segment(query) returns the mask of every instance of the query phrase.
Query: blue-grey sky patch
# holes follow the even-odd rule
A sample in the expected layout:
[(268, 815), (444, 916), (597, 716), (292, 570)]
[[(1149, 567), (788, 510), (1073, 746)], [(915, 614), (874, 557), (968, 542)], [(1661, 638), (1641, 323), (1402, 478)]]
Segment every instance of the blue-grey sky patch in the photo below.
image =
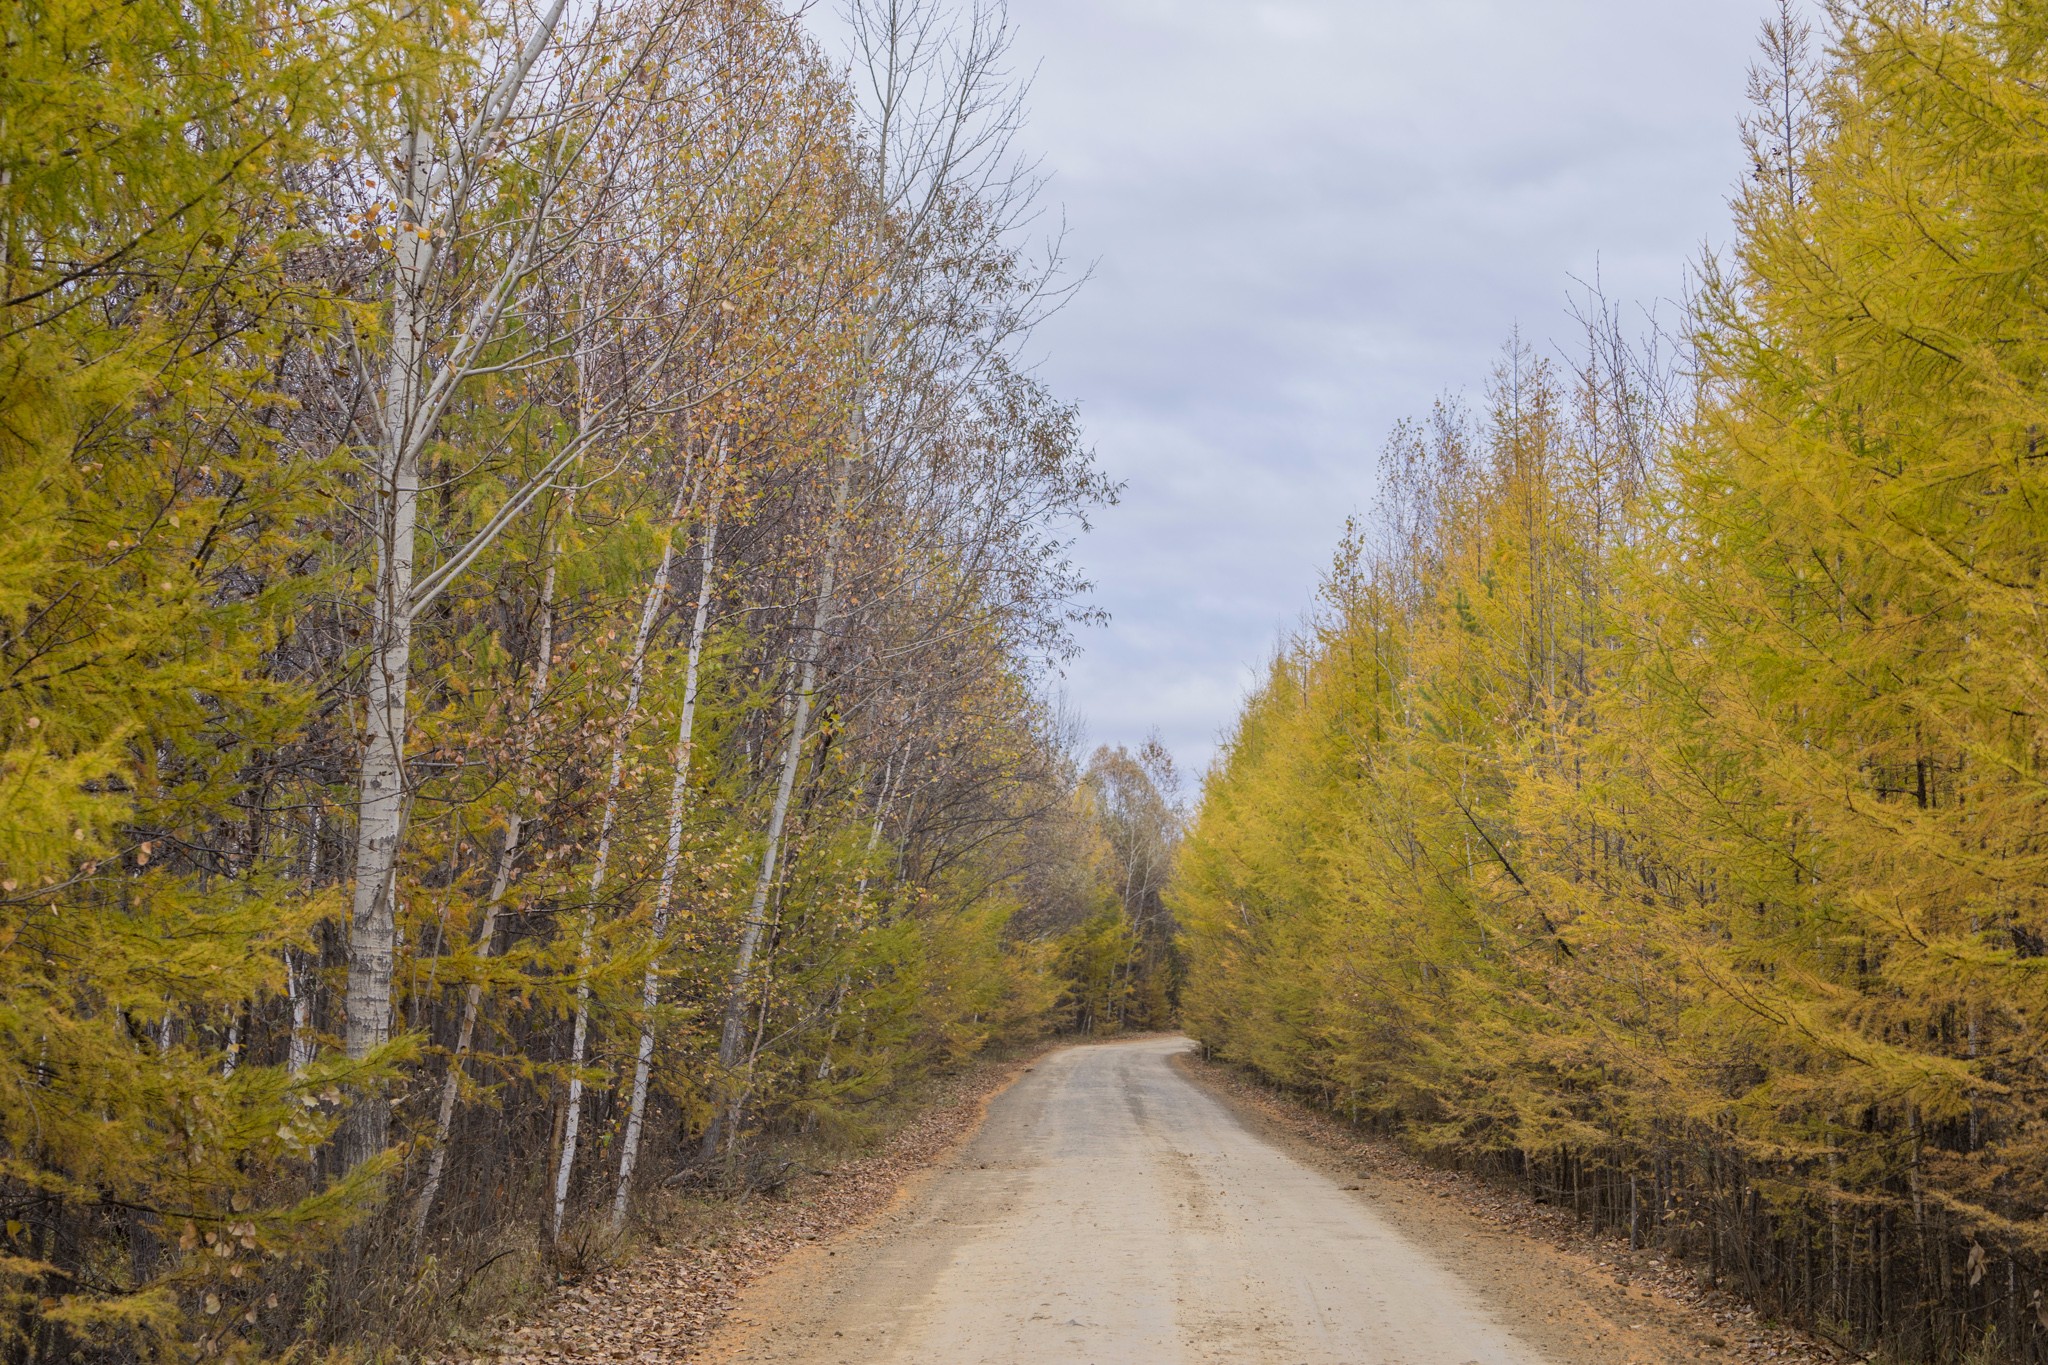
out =
[(1393, 423), (1450, 390), (1477, 393), (1512, 328), (1538, 347), (1569, 337), (1572, 278), (1600, 277), (1610, 298), (1647, 306), (1679, 295), (1688, 263), (1728, 235), (1727, 195), (1743, 169), (1736, 128), (1762, 0), (1010, 0), (1021, 65), (1037, 69), (1024, 145), (1043, 160), (1074, 259), (1095, 264), (1093, 280), (1035, 339), (1045, 378), (1080, 409), (1102, 464), (1129, 487), (1079, 549), (1112, 622), (1089, 633), (1066, 687), (1096, 741), (1135, 743), (1155, 726), (1186, 765), (1201, 769), (1282, 635), (1300, 620), (1349, 514), (1371, 504), (1375, 457)]

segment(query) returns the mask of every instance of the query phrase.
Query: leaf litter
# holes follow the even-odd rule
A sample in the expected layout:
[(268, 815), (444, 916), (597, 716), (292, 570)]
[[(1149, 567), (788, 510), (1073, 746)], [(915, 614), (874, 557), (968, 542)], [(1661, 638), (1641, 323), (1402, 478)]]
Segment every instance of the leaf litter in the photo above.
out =
[(931, 1100), (868, 1155), (854, 1157), (823, 1171), (803, 1170), (771, 1194), (679, 1201), (648, 1230), (652, 1243), (631, 1258), (558, 1286), (522, 1320), (502, 1322), (479, 1348), (443, 1350), (434, 1365), (558, 1365), (573, 1361), (661, 1362), (670, 1365), (695, 1359), (730, 1315), (741, 1291), (802, 1248), (868, 1222), (890, 1205), (913, 1176), (931, 1167), (976, 1131), (989, 1100), (1032, 1063), (1031, 1056), (982, 1061), (938, 1082)]

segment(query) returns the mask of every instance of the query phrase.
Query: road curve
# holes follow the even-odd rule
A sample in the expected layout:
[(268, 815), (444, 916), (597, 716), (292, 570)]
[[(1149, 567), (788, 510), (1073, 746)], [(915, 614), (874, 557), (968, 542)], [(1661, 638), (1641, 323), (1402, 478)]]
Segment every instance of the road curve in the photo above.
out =
[(722, 1358), (736, 1362), (796, 1361), (809, 1365), (1175, 1365), (1178, 1361), (1289, 1365), (1542, 1365), (1543, 1357), (1488, 1318), (1477, 1290), (1401, 1234), (1360, 1197), (1249, 1132), (1230, 1111), (1170, 1063), (1187, 1039), (1154, 1039), (1076, 1047), (1051, 1054), (992, 1104), (985, 1124), (960, 1155), (890, 1217), (757, 1285), (742, 1310), (755, 1328)]

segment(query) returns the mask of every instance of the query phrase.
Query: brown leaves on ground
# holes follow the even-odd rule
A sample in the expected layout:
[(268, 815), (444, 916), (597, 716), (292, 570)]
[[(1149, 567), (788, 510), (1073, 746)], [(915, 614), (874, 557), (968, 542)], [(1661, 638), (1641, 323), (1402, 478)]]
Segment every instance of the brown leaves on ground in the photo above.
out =
[(656, 1244), (623, 1263), (557, 1288), (524, 1322), (500, 1322), (500, 1333), (479, 1351), (443, 1353), (440, 1365), (493, 1360), (520, 1365), (547, 1365), (569, 1361), (675, 1362), (692, 1360), (727, 1317), (740, 1291), (800, 1248), (865, 1222), (889, 1205), (912, 1176), (931, 1167), (977, 1128), (988, 1101), (1029, 1062), (985, 1062), (941, 1082), (930, 1103), (881, 1144), (880, 1149), (822, 1172), (801, 1174), (774, 1195), (679, 1203), (653, 1232)]

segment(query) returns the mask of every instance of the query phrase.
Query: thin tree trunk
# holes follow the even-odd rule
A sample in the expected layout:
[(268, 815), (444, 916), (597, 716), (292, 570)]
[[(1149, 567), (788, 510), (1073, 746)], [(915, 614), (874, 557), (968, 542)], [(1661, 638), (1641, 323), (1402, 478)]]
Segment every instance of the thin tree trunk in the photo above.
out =
[(862, 908), (871, 877), (872, 860), (881, 840), (890, 806), (903, 773), (907, 769), (910, 745), (907, 739), (901, 763), (893, 761), (886, 762), (881, 794), (866, 845), (861, 875), (857, 882), (855, 904), (856, 916)]
[[(379, 555), (367, 680), (366, 742), (360, 772), (359, 809), (345, 1009), (345, 1048), (350, 1059), (362, 1059), (389, 1039), (396, 940), (394, 883), (404, 820), (404, 759), (411, 643), (416, 516), (419, 491), (418, 444), (413, 438), (425, 355), (424, 290), (434, 248), (414, 226), (426, 218), (431, 152), (430, 134), (416, 126), (404, 136), (402, 223), (395, 239), (391, 337), (382, 414), (383, 429), (377, 480)], [(384, 1148), (388, 1126), (388, 1101), (379, 1092), (357, 1095), (343, 1133), (343, 1160), (351, 1168)]]
[[(899, 766), (892, 761), (886, 764), (881, 794), (866, 846), (861, 875), (857, 882), (853, 911), (856, 934), (861, 926), (859, 922), (870, 880), (869, 868), (880, 842), (893, 794), (892, 781), (900, 776), (908, 764), (909, 744), (906, 740), (903, 763)], [(850, 980), (850, 974), (843, 970), (836, 984), (829, 1009), (830, 1023), (815, 1079), (821, 1082), (830, 1077), (832, 1065), (831, 1051), (836, 1042)]]
[[(515, 770), (515, 793), (477, 939), (477, 957), (487, 959), (491, 954), (502, 906), (521, 844), (523, 828), (523, 797), (540, 713), (545, 700), (552, 663), (554, 611), (558, 548), (551, 547), (544, 577), (534, 671), (530, 680), (528, 707)], [(415, 1250), (421, 1242), (445, 1172), (447, 1148), (467, 1056), (472, 1046), (482, 1000), (482, 983), (473, 979), (465, 993), (463, 1011), (439, 1102), (429, 1164), (415, 1210), (412, 1239)], [(570, 495), (564, 519), (574, 519), (574, 494)]]
[(563, 1143), (558, 1160), (551, 1225), (553, 1237), (561, 1237), (580, 1126), (583, 1085), (582, 1068), (586, 1056), (591, 989), (589, 975), (596, 911), (608, 869), (626, 753), (641, 697), (648, 644), (665, 598), (674, 560), (676, 522), (681, 514), (688, 487), (687, 476), (669, 516), (669, 532), (657, 572), (646, 594), (630, 660), (627, 699), (614, 736), (609, 773), (587, 903), (579, 928), (577, 1001), (572, 1034), (569, 1089)]
[(729, 984), (718, 1057), (721, 1082), (727, 1093), (706, 1129), (701, 1150), (702, 1160), (715, 1159), (722, 1129), (732, 1112), (733, 1078), (745, 1039), (745, 1001), (775, 879), (778, 855), (814, 700), (825, 627), (832, 609), (838, 554), (843, 535), (852, 474), (852, 460), (840, 458), (822, 563), (819, 594), (803, 649), (799, 689), (770, 817), (762, 860)]
[(287, 1073), (295, 1078), (303, 1073), (313, 1060), (314, 1050), (310, 1037), (311, 1011), (309, 971), (300, 967), (297, 954), (288, 948), (285, 955), (287, 997), (290, 1003), (290, 1029), (287, 1048)]
[[(404, 771), (411, 641), (416, 616), (523, 511), (593, 436), (588, 422), (580, 423), (577, 438), (422, 582), (414, 581), (420, 450), (479, 351), (495, 333), (506, 302), (535, 263), (546, 195), (508, 263), (465, 322), (448, 333), (453, 342), (433, 383), (426, 382), (427, 289), (439, 241), (453, 240), (484, 150), (514, 115), (514, 103), (565, 13), (567, 0), (554, 0), (456, 145), (456, 179), (450, 183), (447, 164), (436, 163), (428, 119), (414, 109), (398, 142), (390, 347), (379, 414), (382, 424), (375, 488), (378, 563), (366, 691), (366, 740), (361, 764), (344, 1027), (346, 1055), (363, 1059), (390, 1038), (397, 937), (395, 914), (396, 870), (405, 827)], [(351, 1168), (384, 1148), (389, 1121), (388, 1100), (375, 1087), (355, 1095), (338, 1140), (342, 1159)]]
[[(310, 971), (300, 966), (297, 953), (287, 947), (284, 954), (287, 996), (290, 1006), (290, 1021), (287, 1051), (287, 1069), (290, 1076), (297, 1077), (312, 1063), (315, 1049), (311, 1037)], [(319, 868), (320, 811), (317, 804), (309, 814), (306, 869), (306, 892), (310, 896), (315, 889)]]
[(699, 590), (686, 658), (683, 698), (676, 739), (666, 847), (651, 922), (652, 955), (642, 980), (643, 1017), (611, 1219), (614, 1233), (623, 1227), (642, 1130), (654, 1045), (654, 1016), (659, 1003), (661, 945), (666, 931), (678, 868), (693, 751), (693, 727), (698, 698), (701, 659), (707, 633), (715, 572), (716, 543), (720, 525), (726, 457), (726, 433), (721, 429), (701, 555)]

